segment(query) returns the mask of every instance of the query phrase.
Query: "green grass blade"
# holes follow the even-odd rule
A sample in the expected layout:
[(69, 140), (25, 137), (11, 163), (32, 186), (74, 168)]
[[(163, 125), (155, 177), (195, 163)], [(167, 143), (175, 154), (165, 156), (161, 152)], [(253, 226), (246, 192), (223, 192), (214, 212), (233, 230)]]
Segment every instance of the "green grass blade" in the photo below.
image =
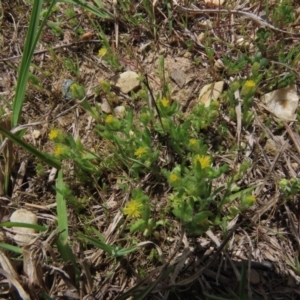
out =
[(47, 164), (53, 167), (58, 169), (61, 167), (61, 163), (56, 158), (49, 154), (38, 151), (36, 148), (29, 144), (25, 142), (20, 138), (14, 134), (4, 128), (0, 126), (0, 133), (2, 133), (9, 139), (16, 144), (20, 146), (27, 151), (35, 156), (40, 159)]
[(35, 224), (26, 223), (18, 222), (2, 222), (1, 224), (0, 222), (0, 227), (9, 227), (7, 228), (14, 227), (18, 227), (29, 228), (33, 229), (37, 231), (43, 232), (47, 230), (47, 228), (43, 226)]
[(36, 47), (34, 43), (39, 22), (39, 18), (43, 2), (39, 0), (34, 0), (33, 6), (29, 25), (24, 48), (21, 64), (19, 71), (15, 97), (13, 103), (12, 127), (14, 127), (18, 124), (20, 117), (25, 96), (26, 87), (28, 78), (30, 64), (33, 53), (32, 49)]
[(63, 195), (57, 191), (61, 190), (61, 191), (65, 189), (65, 185), (63, 181), (62, 171), (61, 170), (58, 172), (58, 176), (56, 186), (57, 215), (58, 219), (58, 226), (60, 233), (60, 234), (57, 241), (57, 245), (60, 253), (62, 257), (65, 262), (72, 262), (75, 268), (76, 260), (76, 259), (68, 242), (69, 233), (68, 232), (68, 221), (67, 208), (66, 201)]
[(243, 196), (248, 194), (254, 190), (258, 185), (253, 185), (255, 186), (252, 186), (243, 190), (237, 192), (233, 194), (228, 196), (227, 201), (230, 202), (231, 202), (236, 199), (239, 198), (243, 197)]
[(22, 249), (16, 246), (11, 245), (4, 243), (0, 243), (0, 248), (10, 251), (14, 252), (18, 254), (23, 254), (23, 253)]
[(25, 97), (26, 88), (29, 74), (30, 65), (35, 49), (43, 28), (45, 25), (48, 18), (51, 13), (52, 8), (55, 4), (56, 0), (51, 1), (51, 3), (40, 27), (38, 31), (38, 27), (40, 19), (40, 14), (44, 0), (34, 0), (33, 6), (29, 25), (27, 34), (23, 53), (20, 67), (18, 77), (15, 96), (13, 103), (12, 123), (12, 127), (16, 127), (19, 122)]
[(101, 241), (87, 236), (80, 233), (78, 233), (78, 236), (85, 239), (92, 244), (97, 247), (101, 249), (111, 255), (113, 255), (113, 250), (115, 249), (111, 246)]

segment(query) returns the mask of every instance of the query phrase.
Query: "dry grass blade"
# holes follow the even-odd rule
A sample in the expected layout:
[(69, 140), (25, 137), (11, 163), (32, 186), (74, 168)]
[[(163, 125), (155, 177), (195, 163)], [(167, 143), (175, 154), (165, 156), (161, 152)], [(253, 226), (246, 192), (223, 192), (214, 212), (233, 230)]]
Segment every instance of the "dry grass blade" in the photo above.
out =
[(25, 292), (25, 291), (20, 283), (14, 276), (0, 268), (0, 274), (6, 278), (15, 288), (18, 292), (20, 296), (21, 299), (26, 300), (31, 300), (31, 299), (27, 292)]
[(37, 239), (36, 238), (36, 242), (30, 245), (23, 247), (23, 270), (27, 277), (27, 282), (29, 289), (34, 292), (34, 288), (38, 287), (42, 289), (45, 293), (49, 293), (49, 291), (45, 284), (43, 274), (44, 270), (43, 269), (44, 260), (46, 259), (46, 255), (42, 255), (47, 251), (52, 252), (54, 251), (49, 249), (44, 249), (44, 244)]
[[(15, 153), (12, 141), (7, 139), (3, 133), (0, 133), (1, 148), (1, 152), (4, 160), (0, 160), (0, 195), (7, 195), (9, 186), (10, 174), (11, 176), (12, 169), (15, 163)], [(8, 131), (10, 131), (11, 127), (9, 119), (5, 121), (1, 121), (0, 123), (0, 127), (2, 127)]]
[(219, 14), (222, 13), (235, 14), (251, 20), (254, 21), (260, 25), (265, 28), (267, 28), (279, 33), (282, 33), (297, 37), (300, 37), (300, 34), (290, 32), (283, 30), (280, 29), (269, 23), (257, 15), (253, 13), (240, 10), (228, 9), (200, 9), (193, 5), (193, 9), (187, 8), (177, 5), (174, 9), (182, 13), (186, 13), (194, 15), (204, 14), (211, 13)]
[(0, 265), (2, 269), (13, 277), (13, 278), (18, 279), (18, 275), (10, 260), (7, 255), (4, 251), (0, 250)]
[(246, 219), (241, 222), (235, 225), (225, 238), (217, 249), (213, 256), (205, 266), (201, 268), (188, 279), (182, 280), (181, 280), (175, 284), (178, 285), (187, 285), (191, 283), (195, 280), (207, 269), (208, 269), (211, 264), (215, 261), (222, 251), (227, 244), (234, 233), (246, 220)]
[(116, 49), (118, 48), (119, 40), (119, 27), (117, 11), (116, 7), (117, 5), (117, 0), (113, 0), (114, 19), (115, 35), (115, 43)]
[[(228, 254), (225, 250), (224, 253), (231, 266), (234, 271), (235, 275), (237, 279), (237, 281), (240, 281), (241, 279), (241, 275), (239, 271), (238, 271), (236, 267), (233, 263)], [(210, 229), (206, 233), (207, 236), (211, 238), (211, 240), (215, 243), (217, 247), (220, 247), (221, 243), (220, 242)]]

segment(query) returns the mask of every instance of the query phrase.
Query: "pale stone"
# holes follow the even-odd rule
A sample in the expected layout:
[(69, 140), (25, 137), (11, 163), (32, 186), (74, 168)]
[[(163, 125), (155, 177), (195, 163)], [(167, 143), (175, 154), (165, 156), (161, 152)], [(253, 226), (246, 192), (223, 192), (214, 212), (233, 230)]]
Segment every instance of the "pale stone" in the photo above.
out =
[(41, 131), (39, 130), (35, 130), (34, 129), (33, 134), (34, 139), (38, 140), (41, 136)]
[(123, 118), (125, 113), (125, 107), (121, 105), (122, 106), (118, 106), (114, 108), (114, 113), (117, 118)]
[(135, 72), (131, 71), (127, 71), (125, 72), (120, 74), (116, 76), (112, 79), (112, 84), (114, 85), (121, 90), (122, 93), (126, 94), (134, 90), (140, 86), (140, 84), (139, 75)]
[[(22, 246), (28, 244), (34, 238), (36, 233), (35, 229), (22, 227), (13, 227), (13, 230), (15, 234), (14, 237), (15, 242), (20, 246)], [(38, 220), (37, 216), (33, 213), (25, 209), (18, 209), (11, 215), (10, 220), (12, 222), (17, 222), (21, 223), (34, 224), (36, 225)]]
[(224, 86), (224, 81), (220, 81), (210, 84), (206, 85), (201, 89), (199, 97), (199, 101), (205, 105), (205, 107), (208, 107), (210, 104), (212, 100), (217, 100), (221, 93), (222, 93)]
[(266, 94), (261, 97), (261, 101), (266, 104), (267, 108), (278, 118), (285, 121), (295, 121), (296, 115), (295, 113), (298, 106), (299, 97), (298, 98), (296, 85), (293, 84), (285, 88), (279, 89)]
[(175, 81), (176, 84), (181, 88), (183, 88), (186, 82), (186, 74), (182, 71), (179, 69), (174, 69), (170, 71), (170, 76), (173, 81)]
[(221, 6), (225, 3), (226, 0), (204, 0), (205, 4), (209, 5), (210, 6), (218, 6), (216, 7)]

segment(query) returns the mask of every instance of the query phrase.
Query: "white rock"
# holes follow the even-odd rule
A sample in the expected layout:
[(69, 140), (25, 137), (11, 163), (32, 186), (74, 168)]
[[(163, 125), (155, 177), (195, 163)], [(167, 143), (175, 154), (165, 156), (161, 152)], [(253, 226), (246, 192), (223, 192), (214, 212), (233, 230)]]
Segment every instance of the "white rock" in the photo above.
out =
[(293, 84), (285, 88), (279, 89), (264, 95), (261, 97), (261, 101), (265, 103), (270, 111), (278, 118), (282, 120), (289, 121), (294, 121), (296, 117), (295, 112), (298, 106), (299, 99), (297, 93), (296, 85)]
[(212, 100), (217, 100), (221, 93), (222, 93), (224, 85), (224, 81), (220, 81), (210, 84), (206, 85), (201, 89), (199, 97), (199, 101), (205, 105), (205, 107), (208, 107), (210, 104)]
[[(22, 227), (13, 227), (13, 230), (15, 234), (14, 239), (16, 243), (20, 246), (22, 246), (28, 244), (35, 236), (36, 231), (34, 229)], [(33, 213), (25, 209), (18, 209), (11, 215), (10, 220), (12, 222), (16, 222), (32, 224), (37, 224), (38, 218), (37, 220), (37, 216)]]
[(186, 82), (186, 74), (182, 71), (179, 69), (174, 69), (170, 71), (170, 76), (173, 81), (175, 81), (176, 84), (181, 88), (183, 88)]
[(117, 118), (123, 118), (123, 117), (125, 113), (125, 107), (121, 105), (122, 106), (118, 106), (114, 108), (114, 113)]
[(39, 130), (34, 130), (32, 134), (33, 134), (34, 139), (37, 140), (41, 137), (41, 131)]
[(222, 5), (224, 4), (226, 0), (204, 0), (205, 4), (209, 5), (210, 6), (216, 6), (214, 7), (218, 6), (217, 7)]
[(112, 84), (114, 85), (121, 90), (122, 93), (126, 94), (140, 86), (139, 75), (135, 72), (131, 71), (127, 71), (125, 72), (120, 74), (116, 76), (112, 79)]

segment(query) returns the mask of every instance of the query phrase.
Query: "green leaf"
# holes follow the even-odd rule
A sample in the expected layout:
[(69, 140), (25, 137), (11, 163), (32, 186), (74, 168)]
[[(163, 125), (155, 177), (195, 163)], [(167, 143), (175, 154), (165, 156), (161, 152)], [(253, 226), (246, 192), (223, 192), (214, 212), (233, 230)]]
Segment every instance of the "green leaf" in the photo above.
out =
[(246, 195), (252, 192), (257, 186), (257, 185), (250, 187), (233, 194), (227, 197), (225, 203), (229, 203), (233, 201), (238, 198), (241, 198)]
[(23, 252), (21, 248), (11, 245), (4, 243), (0, 243), (0, 248), (10, 251), (14, 252), (18, 254), (23, 254)]
[(57, 245), (60, 253), (62, 257), (65, 262), (72, 262), (74, 266), (75, 270), (76, 268), (76, 259), (68, 242), (69, 235), (68, 234), (68, 217), (67, 210), (66, 201), (64, 197), (59, 191), (62, 191), (66, 189), (66, 187), (63, 181), (62, 173), (61, 169), (58, 173), (58, 176), (56, 186), (57, 217), (58, 217), (58, 226), (60, 233), (60, 234), (57, 240)]
[(13, 128), (18, 125), (21, 114), (24, 101), (29, 72), (30, 65), (34, 52), (35, 48), (40, 36), (44, 26), (45, 26), (46, 22), (52, 11), (52, 9), (56, 2), (56, 0), (51, 1), (51, 3), (45, 16), (38, 30), (38, 27), (40, 19), (41, 9), (44, 1), (40, 0), (34, 0), (33, 6), (28, 29), (23, 53), (20, 67), (19, 71), (17, 84), (16, 89), (15, 97), (13, 101), (13, 111), (11, 123)]
[(145, 227), (145, 221), (142, 219), (140, 219), (138, 220), (130, 226), (130, 232), (132, 233), (138, 231), (143, 231)]
[(135, 251), (138, 247), (139, 246), (135, 245), (127, 248), (125, 248), (118, 250), (117, 249), (116, 256), (124, 256), (130, 253)]
[(113, 255), (115, 248), (107, 244), (106, 243), (96, 239), (86, 236), (79, 232), (78, 235), (78, 236), (83, 238), (85, 239), (92, 244), (97, 247), (110, 254), (111, 255)]
[(36, 224), (32, 224), (19, 222), (2, 222), (1, 224), (0, 222), (0, 227), (9, 227), (7, 228), (14, 227), (19, 227), (35, 229), (36, 231), (40, 231), (43, 232), (47, 230), (47, 227), (41, 226)]
[(192, 221), (194, 211), (194, 207), (192, 203), (192, 200), (188, 199), (186, 200), (182, 200), (172, 211), (174, 215), (178, 218), (184, 223), (188, 223)]
[(55, 168), (59, 169), (61, 166), (61, 164), (56, 158), (49, 154), (38, 151), (36, 148), (29, 144), (24, 141), (15, 134), (12, 133), (4, 128), (0, 126), (0, 133), (2, 133), (9, 139), (16, 144), (20, 146), (27, 151), (35, 156), (40, 159), (47, 164)]

